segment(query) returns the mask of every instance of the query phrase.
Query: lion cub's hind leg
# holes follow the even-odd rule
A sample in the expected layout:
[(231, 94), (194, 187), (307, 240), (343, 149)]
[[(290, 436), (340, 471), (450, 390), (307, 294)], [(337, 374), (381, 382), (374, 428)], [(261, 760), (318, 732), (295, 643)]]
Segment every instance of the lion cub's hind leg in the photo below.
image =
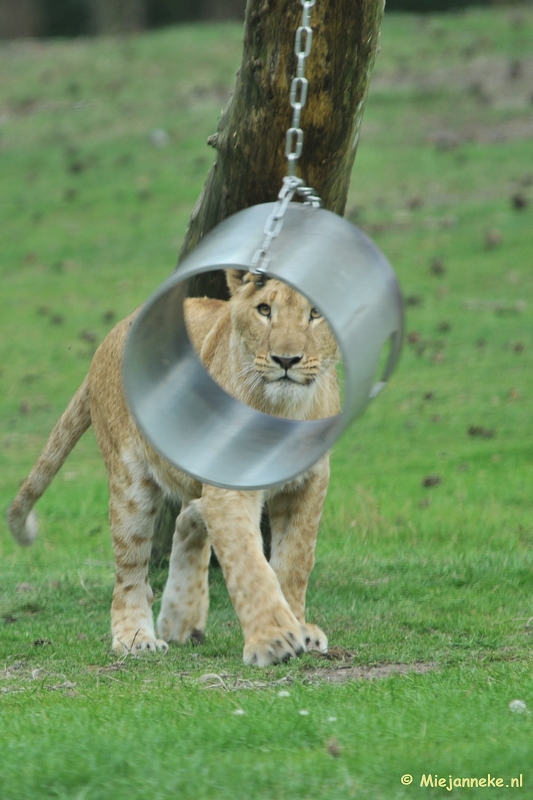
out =
[(138, 653), (144, 651), (167, 650), (167, 643), (156, 638), (152, 613), (153, 592), (148, 582), (148, 568), (151, 550), (154, 520), (161, 503), (162, 496), (159, 488), (150, 478), (137, 476), (134, 471), (124, 465), (120, 475), (110, 475), (110, 521), (116, 565), (116, 578), (111, 611), (113, 650), (120, 653)]
[(208, 569), (211, 549), (203, 519), (197, 508), (197, 501), (193, 501), (178, 516), (174, 535), (167, 583), (163, 594), (161, 609), (157, 623), (158, 634), (166, 641), (185, 643), (189, 641), (203, 642), (209, 604), (208, 585)]

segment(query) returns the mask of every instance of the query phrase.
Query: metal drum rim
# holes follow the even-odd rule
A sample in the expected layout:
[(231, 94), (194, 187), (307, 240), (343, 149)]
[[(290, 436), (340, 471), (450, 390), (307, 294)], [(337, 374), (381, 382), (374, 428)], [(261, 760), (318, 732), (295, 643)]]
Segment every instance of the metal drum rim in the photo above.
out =
[[(266, 216), (275, 203), (265, 203), (242, 211), (226, 219), (206, 235), (173, 273), (155, 291), (141, 309), (130, 330), (123, 355), (123, 377), (126, 399), (137, 425), (151, 446), (176, 468), (184, 472), (200, 482), (228, 488), (249, 490), (264, 489), (284, 484), (304, 473), (330, 449), (349, 422), (364, 410), (356, 402), (356, 377), (353, 373), (347, 352), (347, 343), (335, 321), (326, 311), (324, 315), (337, 341), (345, 369), (345, 392), (341, 412), (335, 416), (316, 420), (293, 420), (274, 416), (258, 410), (229, 395), (211, 376), (202, 363), (192, 344), (184, 325), (188, 342), (194, 361), (194, 370), (199, 368), (204, 377), (226, 395), (233, 407), (246, 409), (255, 417), (264, 421), (273, 420), (278, 424), (286, 427), (287, 432), (305, 429), (315, 432), (322, 427), (324, 431), (324, 444), (316, 447), (303, 466), (294, 467), (293, 472), (279, 479), (242, 485), (225, 483), (214, 478), (196, 473), (194, 469), (178, 464), (174, 453), (170, 454), (155, 441), (150, 430), (145, 426), (131, 405), (128, 388), (129, 381), (125, 365), (130, 355), (136, 332), (140, 330), (143, 320), (148, 319), (151, 308), (168, 293), (182, 283), (187, 283), (191, 278), (204, 273), (232, 269), (251, 271), (249, 262), (243, 263), (241, 259), (223, 262), (198, 263), (198, 253), (209, 246), (209, 240), (219, 234), (223, 226), (230, 226), (239, 221), (234, 218), (262, 208)], [(325, 209), (312, 209), (316, 214), (329, 215), (355, 231), (385, 263), (395, 278), (392, 268), (384, 255), (369, 237), (345, 219)], [(320, 300), (299, 286), (285, 274), (280, 274), (275, 265), (270, 263), (265, 277), (281, 280), (323, 310)], [(179, 308), (176, 302), (176, 308), (184, 321), (184, 301), (187, 295), (187, 284), (180, 293)], [(389, 374), (396, 362), (399, 346), (396, 341), (394, 356)], [(292, 204), (298, 211), (307, 207), (298, 204)], [(312, 445), (319, 441), (316, 435)], [(370, 393), (367, 404), (374, 395)]]
[[(174, 467), (200, 482), (223, 488), (230, 488), (236, 490), (264, 490), (285, 484), (297, 478), (313, 466), (332, 446), (349, 421), (348, 406), (345, 401), (341, 414), (314, 420), (294, 420), (267, 414), (246, 404), (226, 392), (211, 376), (201, 361), (187, 334), (189, 345), (195, 361), (195, 368), (200, 370), (219, 389), (225, 393), (235, 407), (243, 407), (262, 420), (275, 420), (287, 429), (306, 428), (313, 433), (320, 427), (326, 428), (326, 420), (329, 421), (325, 445), (320, 453), (312, 458), (303, 468), (296, 469), (291, 473), (279, 480), (239, 485), (235, 484), (229, 485), (212, 477), (207, 478), (197, 473), (192, 469), (177, 463), (175, 458), (171, 459), (132, 408), (128, 394), (128, 377), (124, 367), (129, 355), (129, 350), (133, 345), (136, 329), (140, 327), (144, 318), (144, 312), (148, 313), (152, 305), (178, 284), (190, 280), (190, 277), (182, 276), (178, 280), (178, 271), (175, 272), (151, 296), (134, 321), (128, 335), (122, 361), (122, 372), (126, 401), (135, 421), (136, 425), (152, 448)], [(233, 268), (227, 265), (207, 267), (201, 270), (194, 270), (194, 275), (204, 272)], [(242, 269), (243, 265), (236, 264), (235, 269)], [(182, 300), (180, 311), (184, 315)]]

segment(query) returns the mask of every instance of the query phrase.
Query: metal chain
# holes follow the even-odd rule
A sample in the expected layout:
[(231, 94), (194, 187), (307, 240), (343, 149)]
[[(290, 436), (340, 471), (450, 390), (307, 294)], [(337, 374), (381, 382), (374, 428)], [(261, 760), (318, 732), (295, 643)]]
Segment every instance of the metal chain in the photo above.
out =
[(321, 199), (311, 187), (306, 186), (304, 181), (296, 176), (297, 161), (302, 154), (304, 134), (300, 126), (301, 112), (306, 103), (308, 91), (308, 81), (305, 75), (305, 62), (311, 51), (313, 33), (310, 24), (311, 11), (317, 0), (300, 0), (302, 7), (302, 17), (301, 24), (296, 33), (294, 50), (297, 57), (297, 70), (290, 87), (290, 104), (293, 110), (291, 125), (286, 134), (285, 153), (287, 160), (287, 176), (283, 178), (283, 183), (273, 210), (264, 227), (265, 239), (261, 248), (256, 251), (251, 262), (252, 271), (259, 275), (266, 271), (270, 259), (269, 248), (272, 240), (278, 236), (282, 228), (286, 209), (296, 193), (304, 198), (304, 205), (321, 207)]
[(252, 259), (251, 266), (253, 273), (265, 273), (270, 259), (269, 248), (272, 240), (278, 236), (283, 225), (284, 215), (287, 208), (295, 193), (304, 181), (296, 177), (286, 176), (283, 180), (283, 184), (274, 207), (266, 222), (264, 230), (265, 238), (262, 247), (256, 251)]
[(290, 103), (293, 110), (292, 123), (286, 134), (286, 143), (285, 152), (288, 162), (288, 176), (296, 176), (296, 164), (301, 155), (303, 146), (303, 130), (299, 127), (301, 111), (307, 101), (308, 81), (305, 75), (305, 62), (311, 51), (313, 33), (310, 24), (311, 10), (317, 0), (301, 0), (302, 8), (302, 18), (300, 27), (296, 30), (296, 34), (294, 51), (297, 57), (297, 70), (290, 87)]

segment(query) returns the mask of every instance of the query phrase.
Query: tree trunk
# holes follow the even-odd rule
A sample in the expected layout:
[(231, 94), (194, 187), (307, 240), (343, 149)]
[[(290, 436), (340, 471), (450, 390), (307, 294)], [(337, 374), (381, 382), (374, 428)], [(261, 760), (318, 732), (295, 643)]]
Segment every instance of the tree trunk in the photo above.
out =
[[(297, 59), (294, 53), (295, 34), (301, 20), (302, 8), (299, 0), (248, 0), (245, 18), (243, 58), (234, 93), (220, 119), (217, 132), (207, 140), (217, 150), (217, 156), (191, 216), (179, 258), (180, 262), (216, 224), (237, 211), (253, 205), (275, 200), (286, 172), (285, 137), (292, 115), (289, 99), (290, 84), (296, 72)], [(340, 214), (344, 212), (371, 72), (378, 47), (384, 0), (317, 0), (311, 15), (313, 34), (312, 48), (305, 70), (309, 83), (308, 99), (301, 116), (301, 127), (304, 133), (303, 152), (299, 162), (299, 175), (319, 193), (325, 208)], [(176, 508), (166, 507), (156, 521), (154, 555), (156, 560), (169, 551)], [(223, 273), (219, 271), (197, 277), (190, 293), (199, 296), (226, 297)]]

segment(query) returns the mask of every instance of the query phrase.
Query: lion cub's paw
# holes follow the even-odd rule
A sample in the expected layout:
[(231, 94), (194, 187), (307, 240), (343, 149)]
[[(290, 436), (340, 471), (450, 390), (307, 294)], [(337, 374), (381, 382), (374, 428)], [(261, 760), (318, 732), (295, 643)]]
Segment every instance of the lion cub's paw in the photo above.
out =
[(304, 624), (303, 628), (305, 645), (307, 652), (313, 651), (317, 651), (321, 653), (327, 653), (328, 649), (328, 640), (325, 634), (318, 626), (311, 624)]
[(203, 644), (205, 640), (205, 635), (203, 631), (204, 623), (201, 628), (193, 623), (197, 620), (182, 619), (177, 615), (172, 616), (168, 613), (168, 609), (160, 613), (157, 623), (157, 630), (164, 640), (170, 643), (178, 643), (183, 644), (189, 642), (196, 644)]
[(272, 627), (269, 635), (265, 635), (251, 639), (245, 646), (243, 655), (244, 663), (248, 665), (263, 667), (284, 662), (301, 655), (306, 650), (301, 635), (296, 635), (293, 631)]
[(154, 652), (158, 651), (167, 652), (168, 648), (167, 642), (162, 639), (154, 638), (156, 636), (140, 629), (132, 635), (123, 636), (119, 635), (114, 635), (112, 648), (116, 653), (123, 654), (139, 654), (147, 652)]
[(206, 622), (208, 606), (208, 595), (206, 590), (198, 597), (192, 597), (188, 600), (172, 596), (172, 592), (165, 589), (160, 613), (157, 620), (157, 632), (166, 642), (185, 643), (191, 641), (195, 643), (202, 643), (205, 637), (203, 632), (206, 626)]

